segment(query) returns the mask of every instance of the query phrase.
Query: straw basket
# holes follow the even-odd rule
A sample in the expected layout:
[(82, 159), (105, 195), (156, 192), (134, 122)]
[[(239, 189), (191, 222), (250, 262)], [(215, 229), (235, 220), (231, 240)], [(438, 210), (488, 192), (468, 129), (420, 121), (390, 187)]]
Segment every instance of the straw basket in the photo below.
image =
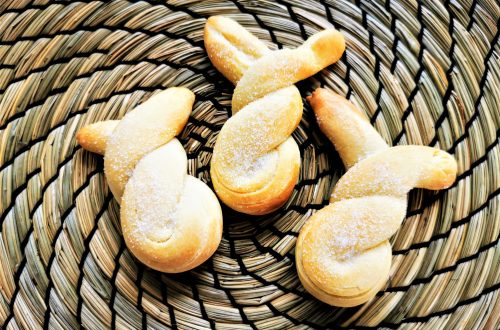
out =
[[(499, 193), (500, 189), (500, 125), (499, 4), (497, 0), (459, 0), (439, 2), (434, 0), (216, 1), (171, 0), (115, 1), (1, 0), (0, 13), (0, 327), (7, 329), (105, 329), (109, 328), (258, 329), (365, 327), (451, 329), (498, 328), (500, 307)], [(189, 157), (189, 172), (210, 184), (209, 168), (212, 149), (218, 132), (229, 115), (233, 87), (213, 68), (203, 48), (204, 20), (211, 15), (226, 15), (235, 19), (273, 48), (294, 47), (318, 30), (334, 26), (345, 34), (348, 49), (341, 61), (298, 85), (304, 97), (320, 85), (345, 95), (367, 113), (375, 127), (390, 144), (427, 144), (450, 151), (460, 164), (457, 183), (444, 192), (415, 191), (410, 194), (408, 216), (393, 240), (393, 263), (389, 282), (373, 300), (358, 308), (335, 308), (321, 303), (306, 292), (298, 280), (294, 262), (294, 248), (299, 230), (311, 214), (326, 205), (332, 187), (345, 170), (330, 143), (320, 132), (308, 104), (300, 125), (293, 135), (301, 148), (302, 168), (298, 184), (286, 205), (271, 215), (255, 218), (224, 209), (224, 237), (216, 254), (203, 265), (185, 274), (165, 275), (146, 268), (127, 251), (120, 233), (118, 205), (107, 189), (101, 158), (81, 149), (75, 142), (75, 133), (83, 125), (104, 119), (119, 118), (159, 90), (178, 85), (191, 88), (197, 96), (194, 112), (180, 137)]]

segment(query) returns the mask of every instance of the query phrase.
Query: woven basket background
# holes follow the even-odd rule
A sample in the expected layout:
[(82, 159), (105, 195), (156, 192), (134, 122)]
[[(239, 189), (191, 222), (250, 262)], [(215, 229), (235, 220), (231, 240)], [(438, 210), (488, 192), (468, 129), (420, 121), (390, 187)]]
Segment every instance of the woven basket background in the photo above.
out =
[[(451, 329), (499, 328), (500, 311), (500, 214), (499, 210), (500, 172), (499, 130), (500, 126), (499, 5), (498, 0), (434, 0), (216, 1), (58, 1), (1, 0), (0, 13), (0, 329), (104, 329), (109, 328), (258, 329), (364, 327)], [(162, 88), (181, 85), (191, 88), (198, 98), (191, 118), (180, 138), (189, 154), (189, 172), (209, 183), (209, 164), (214, 141), (229, 112), (233, 87), (213, 68), (203, 48), (203, 28), (206, 17), (220, 13), (234, 18), (274, 48), (293, 47), (318, 30), (334, 26), (345, 34), (348, 49), (340, 62), (298, 85), (304, 97), (320, 84), (346, 96), (369, 115), (374, 126), (392, 144), (421, 144), (439, 147), (454, 154), (459, 163), (459, 177), (453, 187), (443, 192), (412, 191), (407, 216), (399, 232), (392, 240), (394, 254), (390, 282), (373, 300), (358, 308), (332, 308), (312, 298), (299, 283), (294, 264), (294, 246), (300, 228), (312, 213), (326, 205), (332, 188), (344, 169), (336, 153), (320, 131), (307, 104), (302, 122), (293, 135), (301, 147), (302, 167), (300, 179), (289, 202), (279, 212), (256, 219), (224, 209), (224, 238), (215, 256), (192, 272), (171, 276), (152, 271), (135, 261), (123, 243), (119, 227), (119, 208), (106, 187), (102, 158), (82, 150), (75, 142), (75, 133), (83, 125), (105, 119), (118, 118)]]

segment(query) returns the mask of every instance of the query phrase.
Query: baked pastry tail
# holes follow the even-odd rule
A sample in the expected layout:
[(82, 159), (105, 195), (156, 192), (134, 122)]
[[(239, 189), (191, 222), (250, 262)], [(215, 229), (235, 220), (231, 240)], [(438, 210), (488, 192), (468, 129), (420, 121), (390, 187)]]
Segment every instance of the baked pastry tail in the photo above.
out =
[(110, 189), (121, 206), (120, 215), (122, 230), (127, 247), (138, 259), (151, 268), (168, 273), (175, 273), (190, 270), (208, 259), (215, 251), (220, 243), (222, 232), (222, 214), (220, 205), (215, 195), (202, 181), (187, 174), (187, 158), (185, 150), (175, 136), (181, 132), (189, 117), (194, 100), (194, 94), (186, 88), (170, 88), (157, 94), (125, 115), (123, 119), (100, 122), (83, 127), (77, 134), (77, 141), (84, 149), (104, 155), (105, 173)]
[(389, 147), (369, 123), (363, 113), (343, 97), (319, 88), (309, 99), (317, 117), (320, 128), (333, 143), (338, 151), (348, 170), (340, 179), (335, 187), (328, 206), (315, 213), (301, 230), (296, 247), (296, 261), (299, 278), (306, 289), (317, 298), (331, 305), (346, 307), (358, 305), (370, 300), (387, 282), (390, 272), (392, 253), (389, 239), (398, 229), (406, 214), (407, 204), (407, 193), (414, 188), (420, 188), (436, 190), (448, 188), (455, 180), (457, 172), (457, 163), (451, 155), (438, 149), (425, 146), (403, 146)]
[(238, 211), (254, 215), (267, 214), (279, 208), (288, 200), (298, 179), (300, 164), (300, 154), (298, 146), (291, 136), (301, 119), (303, 106), (301, 96), (298, 90), (293, 84), (313, 75), (339, 59), (344, 51), (346, 44), (341, 33), (333, 29), (325, 30), (312, 36), (302, 45), (295, 49), (285, 49), (272, 51), (261, 41), (236, 22), (226, 17), (215, 16), (209, 18), (205, 26), (204, 41), (209, 58), (215, 67), (236, 86), (232, 101), (232, 116), (225, 124), (221, 130), (215, 145), (211, 165), (211, 175), (216, 193), (225, 204)]

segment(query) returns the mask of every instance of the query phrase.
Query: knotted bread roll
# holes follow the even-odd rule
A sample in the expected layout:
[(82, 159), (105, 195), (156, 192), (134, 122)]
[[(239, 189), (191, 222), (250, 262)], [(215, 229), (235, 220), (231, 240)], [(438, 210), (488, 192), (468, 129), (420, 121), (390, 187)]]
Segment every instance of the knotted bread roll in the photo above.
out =
[(457, 165), (455, 159), (449, 154), (440, 150), (424, 146), (403, 146), (389, 147), (368, 121), (365, 115), (343, 97), (323, 89), (318, 89), (308, 99), (315, 112), (320, 128), (333, 143), (348, 170), (341, 178), (334, 189), (329, 205), (314, 214), (307, 222), (300, 232), (296, 248), (296, 264), (300, 280), (306, 289), (317, 298), (331, 305), (347, 307), (361, 304), (372, 298), (385, 284), (389, 277), (392, 255), (391, 246), (388, 240), (398, 229), (406, 214), (407, 204), (407, 193), (414, 188), (422, 188), (436, 190), (449, 187), (456, 179)]
[(215, 195), (202, 181), (187, 174), (187, 157), (184, 149), (175, 136), (181, 132), (187, 122), (194, 100), (194, 94), (186, 88), (170, 88), (157, 94), (125, 115), (121, 120), (99, 122), (82, 128), (77, 134), (77, 141), (84, 149), (104, 155), (105, 174), (110, 188), (115, 198), (121, 205), (120, 215), (122, 230), (127, 247), (138, 259), (151, 268), (168, 273), (176, 273), (192, 269), (202, 263), (214, 253), (220, 243), (222, 232), (222, 214), (220, 205)]
[(204, 41), (209, 58), (217, 69), (236, 86), (232, 101), (232, 116), (225, 124), (220, 132), (214, 148), (211, 166), (211, 176), (216, 193), (225, 204), (238, 211), (253, 215), (267, 214), (282, 206), (290, 196), (297, 181), (300, 167), (300, 154), (298, 146), (291, 136), (301, 119), (303, 106), (301, 96), (298, 90), (293, 84), (313, 75), (338, 60), (345, 49), (345, 43), (342, 34), (332, 28), (313, 35), (301, 46), (293, 50), (287, 49), (272, 51), (262, 42), (233, 20), (220, 16), (209, 17), (205, 27)]

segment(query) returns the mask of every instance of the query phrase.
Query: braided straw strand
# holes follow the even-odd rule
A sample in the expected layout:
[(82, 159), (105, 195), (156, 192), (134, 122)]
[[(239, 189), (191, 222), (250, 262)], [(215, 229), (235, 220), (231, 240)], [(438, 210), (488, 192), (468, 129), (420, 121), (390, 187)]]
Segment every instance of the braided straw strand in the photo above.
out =
[(236, 86), (232, 101), (232, 116), (221, 129), (214, 149), (211, 165), (211, 175), (216, 193), (224, 203), (237, 211), (253, 215), (267, 214), (282, 206), (290, 196), (297, 181), (300, 167), (300, 154), (298, 146), (291, 136), (301, 119), (303, 106), (300, 92), (293, 84), (318, 72), (339, 59), (345, 48), (345, 42), (342, 34), (332, 29), (323, 31), (314, 35), (298, 48), (270, 51), (264, 44), (233, 20), (220, 16), (210, 17), (205, 26), (205, 44), (208, 55), (215, 67)]
[(104, 155), (105, 173), (111, 190), (116, 198), (121, 204), (120, 217), (122, 229), (126, 245), (137, 258), (151, 268), (170, 273), (182, 272), (194, 268), (206, 260), (215, 252), (221, 239), (222, 231), (222, 212), (216, 196), (202, 181), (187, 174), (187, 158), (185, 150), (175, 136), (181, 132), (189, 117), (194, 100), (194, 94), (186, 88), (170, 88), (157, 94), (125, 115), (122, 120), (112, 120), (95, 123), (82, 128), (77, 135), (77, 141), (84, 149)]
[(372, 298), (386, 283), (390, 272), (392, 254), (389, 239), (398, 229), (406, 214), (407, 204), (407, 193), (414, 188), (437, 190), (449, 187), (455, 181), (457, 170), (457, 163), (450, 154), (434, 148), (423, 146), (403, 146), (389, 147), (382, 139), (360, 111), (343, 97), (322, 89), (317, 89), (309, 99), (317, 117), (320, 128), (335, 145), (348, 170), (335, 187), (328, 206), (315, 213), (301, 230), (296, 247), (297, 268), (300, 280), (306, 289), (317, 298), (331, 305), (346, 307), (362, 304)]

